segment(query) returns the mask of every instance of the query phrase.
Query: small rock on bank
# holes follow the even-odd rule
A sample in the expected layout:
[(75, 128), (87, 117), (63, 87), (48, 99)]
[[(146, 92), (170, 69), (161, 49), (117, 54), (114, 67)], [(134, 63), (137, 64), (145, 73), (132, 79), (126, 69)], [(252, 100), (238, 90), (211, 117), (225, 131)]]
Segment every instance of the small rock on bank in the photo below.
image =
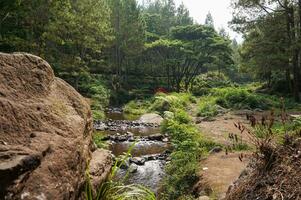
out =
[(150, 123), (160, 125), (163, 120), (163, 119), (160, 115), (153, 113), (147, 113), (149, 114), (145, 114), (140, 117), (139, 121), (142, 123)]

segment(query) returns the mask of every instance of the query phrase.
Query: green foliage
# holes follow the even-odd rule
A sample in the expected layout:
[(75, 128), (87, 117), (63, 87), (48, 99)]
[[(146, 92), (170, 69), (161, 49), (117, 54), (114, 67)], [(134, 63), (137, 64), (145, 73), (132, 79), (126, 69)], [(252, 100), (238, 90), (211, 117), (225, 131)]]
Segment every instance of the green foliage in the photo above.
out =
[(229, 138), (231, 145), (228, 146), (227, 149), (233, 151), (244, 151), (249, 150), (251, 149), (247, 143), (246, 143), (242, 140), (242, 136), (238, 136), (240, 135), (230, 133), (229, 136)]
[(232, 150), (237, 151), (243, 151), (250, 150), (251, 149), (249, 145), (246, 143), (239, 143), (235, 144), (232, 148)]
[(163, 186), (164, 190), (163, 199), (176, 199), (182, 195), (187, 193), (197, 179), (196, 171), (198, 166), (198, 159), (200, 155), (200, 149), (198, 141), (199, 137), (198, 133), (196, 129), (193, 125), (189, 124), (181, 124), (180, 122), (173, 120), (165, 120), (162, 126), (162, 130), (166, 133), (170, 134), (172, 139), (172, 143), (174, 144), (175, 148), (174, 152), (171, 155), (172, 160), (166, 167), (166, 177), (164, 181)]
[(92, 109), (99, 109), (101, 110), (107, 107), (109, 103), (110, 94), (109, 90), (104, 87), (104, 86), (99, 83), (97, 85), (93, 84), (91, 86), (90, 91), (92, 95), (91, 97), (92, 99)]
[[(232, 64), (232, 59), (231, 55), (232, 51), (230, 47), (230, 42), (226, 39), (217, 34), (217, 33), (213, 28), (201, 25), (192, 24), (194, 25), (181, 26), (173, 27), (170, 32), (170, 36), (168, 38), (160, 39), (151, 43), (146, 45), (145, 56), (150, 57), (149, 64), (154, 68), (164, 68), (168, 77), (168, 88), (174, 91), (180, 92), (181, 89), (187, 91), (189, 87), (197, 75), (201, 73), (202, 70), (207, 69), (224, 68)], [(212, 52), (209, 54), (205, 52)]]
[(82, 85), (88, 83), (90, 78), (90, 68), (102, 62), (100, 55), (101, 51), (105, 48), (112, 39), (109, 17), (110, 13), (106, 0), (83, 0), (79, 1), (65, 0), (49, 1), (45, 0), (29, 1), (14, 0), (1, 2), (0, 19), (0, 52), (28, 52), (39, 56), (47, 60), (54, 69), (57, 75), (65, 80), (79, 91)]
[(93, 135), (93, 140), (97, 147), (98, 148), (102, 148), (106, 149), (108, 146), (107, 142), (105, 141), (103, 141), (104, 136), (105, 136), (103, 132), (95, 132)]
[(173, 110), (174, 114), (174, 120), (180, 123), (181, 124), (188, 124), (192, 122), (192, 119), (187, 112), (181, 109), (175, 109)]
[(103, 184), (102, 189), (102, 193), (100, 197), (95, 199), (87, 197), (86, 199), (89, 200), (134, 200), (132, 199), (141, 200), (156, 200), (155, 194), (145, 187), (141, 185), (134, 184), (126, 185), (122, 185), (112, 182), (107, 182)]
[(216, 72), (208, 72), (208, 73), (201, 75), (197, 76), (193, 83), (191, 85), (191, 91), (194, 95), (198, 96), (207, 95), (210, 93), (212, 88), (221, 87), (227, 87), (234, 86), (231, 82), (224, 74)]
[(215, 117), (218, 113), (218, 106), (214, 103), (216, 102), (211, 103), (213, 102), (201, 102), (203, 103), (199, 103), (198, 111), (197, 115), (203, 117)]
[(171, 137), (174, 150), (171, 156), (171, 161), (166, 167), (166, 176), (163, 183), (163, 193), (159, 196), (163, 199), (177, 199), (181, 197), (183, 199), (191, 190), (191, 188), (195, 183), (197, 179), (197, 172), (199, 159), (202, 154), (210, 150), (216, 143), (206, 140), (204, 140), (196, 127), (192, 124), (189, 115), (185, 111), (178, 108), (178, 109), (173, 110), (175, 118), (168, 118), (163, 121), (161, 128), (163, 133), (168, 133)]
[(94, 121), (95, 120), (104, 120), (105, 118), (105, 112), (104, 114), (105, 108), (109, 105), (110, 93), (110, 92), (105, 86), (102, 82), (95, 80), (91, 83), (86, 85), (85, 87), (88, 87), (86, 91), (87, 97), (88, 95), (91, 99), (91, 107)]
[(165, 111), (173, 111), (173, 109), (183, 109), (187, 107), (191, 103), (195, 102), (195, 98), (193, 98), (191, 94), (187, 93), (174, 93), (168, 94), (160, 93), (156, 95), (152, 103), (149, 108), (150, 111), (156, 111), (162, 113)]
[[(275, 85), (282, 86), (278, 89), (284, 89), (285, 93), (289, 93), (294, 97), (296, 101), (300, 101), (300, 89), (299, 85), (300, 75), (300, 67), (298, 61), (298, 57), (300, 50), (300, 45), (296, 45), (300, 39), (300, 35), (298, 35), (301, 29), (300, 23), (301, 15), (301, 4), (290, 1), (260, 1), (260, 2), (253, 0), (238, 0), (233, 4), (234, 10), (234, 14), (232, 22), (233, 28), (243, 33), (245, 37), (245, 39), (239, 51), (241, 59), (240, 60), (240, 68), (254, 77), (267, 82), (266, 86), (268, 89), (273, 88), (276, 82), (285, 82), (287, 85)], [(278, 77), (276, 80), (273, 78), (276, 74)]]
[(272, 103), (267, 97), (266, 99), (264, 95), (257, 94), (253, 94), (255, 93), (247, 90), (248, 89), (242, 88), (220, 88), (214, 90), (214, 95), (217, 96), (216, 103), (223, 107), (227, 108), (242, 109), (246, 108), (247, 109), (256, 109), (254, 108), (266, 109), (272, 106), (273, 101)]
[[(196, 98), (190, 94), (188, 93), (169, 93), (171, 94), (158, 93), (152, 98), (143, 101), (139, 100), (131, 101), (124, 106), (123, 108), (126, 113), (131, 114), (136, 114), (138, 115), (143, 114), (149, 112), (157, 112), (163, 115), (164, 111), (173, 111), (177, 109), (183, 109), (187, 107), (192, 103), (196, 103)], [(183, 117), (183, 120), (189, 121), (188, 116), (184, 113), (180, 111), (180, 113), (183, 115), (178, 118)]]
[(92, 115), (94, 120), (104, 120), (106, 116), (105, 117), (105, 112), (102, 110), (92, 110)]
[(150, 101), (134, 101), (132, 100), (123, 107), (124, 112), (128, 114), (139, 115), (141, 115), (147, 113), (147, 109), (150, 103), (148, 102)]

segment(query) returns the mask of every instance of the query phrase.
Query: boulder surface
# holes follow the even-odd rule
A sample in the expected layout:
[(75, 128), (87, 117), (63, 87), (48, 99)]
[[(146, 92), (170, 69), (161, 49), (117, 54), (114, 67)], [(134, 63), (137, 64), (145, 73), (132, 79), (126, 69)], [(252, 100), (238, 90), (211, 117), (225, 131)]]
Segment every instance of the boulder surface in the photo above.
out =
[(163, 119), (160, 115), (153, 113), (149, 113), (142, 115), (139, 120), (142, 123), (148, 123), (160, 125), (163, 120)]
[(53, 71), (48, 63), (39, 57), (23, 53), (6, 54), (0, 53), (0, 186), (0, 199), (79, 199), (85, 182), (85, 172), (88, 162), (91, 157), (91, 148), (92, 120), (90, 108), (88, 104), (83, 97), (64, 81), (54, 76)]

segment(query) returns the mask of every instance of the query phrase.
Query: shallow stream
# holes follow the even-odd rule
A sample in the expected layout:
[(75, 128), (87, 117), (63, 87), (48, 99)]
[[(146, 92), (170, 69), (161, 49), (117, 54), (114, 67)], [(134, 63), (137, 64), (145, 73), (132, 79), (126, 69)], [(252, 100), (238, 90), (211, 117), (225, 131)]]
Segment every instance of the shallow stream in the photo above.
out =
[[(129, 160), (124, 168), (119, 170), (117, 174), (117, 179), (122, 179), (127, 175), (125, 183), (130, 184), (140, 184), (145, 186), (157, 193), (164, 174), (164, 167), (169, 157), (168, 153), (170, 148), (170, 144), (165, 136), (160, 133), (160, 127), (147, 124), (136, 123), (136, 120), (140, 117), (127, 115), (119, 110), (112, 109), (106, 114), (107, 120), (106, 124), (110, 124), (110, 128), (106, 128), (106, 130), (101, 130), (102, 134), (108, 136), (107, 141), (109, 145), (109, 148), (115, 156), (126, 154), (134, 141), (136, 143), (131, 152), (132, 157), (137, 157), (143, 162), (137, 163), (134, 158)], [(127, 173), (128, 169), (130, 173)]]

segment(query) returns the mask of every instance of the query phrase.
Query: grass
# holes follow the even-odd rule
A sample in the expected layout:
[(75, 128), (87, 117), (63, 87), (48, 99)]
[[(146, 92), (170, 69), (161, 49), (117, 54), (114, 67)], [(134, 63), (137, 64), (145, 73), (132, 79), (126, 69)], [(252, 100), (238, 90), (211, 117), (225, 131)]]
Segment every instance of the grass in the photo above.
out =
[(153, 97), (143, 101), (139, 100), (135, 100), (131, 101), (124, 106), (123, 109), (125, 113), (130, 114), (140, 115), (151, 112), (162, 114), (166, 111), (173, 109), (179, 108), (183, 109), (190, 105), (192, 103), (196, 103), (197, 99), (189, 93), (169, 93), (171, 94), (158, 93)]
[(218, 108), (216, 102), (216, 97), (210, 96), (203, 96), (205, 97), (201, 97), (198, 103), (198, 106), (197, 115), (201, 117), (213, 117), (217, 115), (218, 113)]
[(124, 106), (123, 109), (126, 114), (137, 115), (141, 115), (146, 113), (148, 109), (150, 102), (148, 100), (144, 101), (135, 101), (133, 100), (131, 101)]
[(97, 148), (101, 148), (106, 149), (108, 148), (108, 145), (106, 141), (103, 141), (103, 139), (105, 136), (105, 134), (103, 132), (99, 131), (100, 132), (95, 132), (93, 135), (93, 140), (97, 147)]
[(93, 121), (94, 120), (104, 120), (106, 116), (105, 117), (105, 112), (102, 110), (92, 110)]
[(199, 161), (200, 157), (204, 155), (216, 145), (214, 142), (207, 140), (203, 138), (199, 131), (193, 123), (190, 117), (186, 111), (180, 108), (173, 108), (168, 111), (173, 112), (174, 116), (175, 117), (171, 118), (165, 119), (161, 126), (162, 132), (170, 135), (174, 150), (171, 155), (171, 162), (167, 165), (165, 170), (166, 176), (163, 182), (163, 192), (160, 196), (161, 199), (185, 199), (190, 193), (191, 189), (195, 183), (198, 179), (197, 173), (199, 166)]
[[(235, 87), (211, 88), (211, 89), (209, 94), (201, 96), (199, 99), (198, 106), (197, 115), (203, 117), (213, 117), (220, 113), (219, 109), (225, 108), (226, 109), (238, 110), (243, 109), (256, 110), (254, 109), (267, 110), (273, 109), (276, 110), (280, 110), (282, 106), (281, 98), (277, 96), (259, 93), (256, 92), (256, 87), (253, 85), (249, 85), (245, 86)], [(284, 103), (286, 108), (290, 110), (301, 110), (301, 105), (288, 98), (284, 98)]]

